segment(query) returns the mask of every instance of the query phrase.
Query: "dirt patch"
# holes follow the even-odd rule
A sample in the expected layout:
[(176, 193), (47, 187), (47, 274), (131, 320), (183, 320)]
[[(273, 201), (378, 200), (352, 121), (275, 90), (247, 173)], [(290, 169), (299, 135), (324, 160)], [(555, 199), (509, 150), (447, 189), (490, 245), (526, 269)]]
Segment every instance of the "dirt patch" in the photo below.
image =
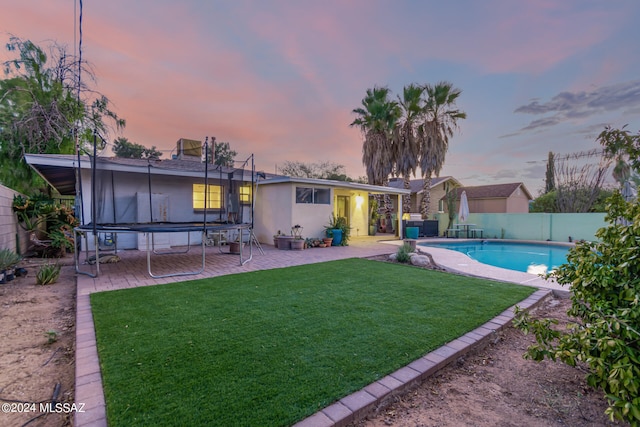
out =
[(28, 275), (0, 285), (0, 387), (0, 402), (3, 406), (0, 412), (0, 426), (72, 426), (72, 416), (63, 409), (56, 412), (54, 405), (50, 411), (39, 405), (49, 403), (56, 396), (56, 402), (72, 404), (74, 399), (75, 369), (75, 319), (76, 281), (74, 269), (70, 266), (63, 266), (59, 281), (53, 285), (37, 286), (35, 277), (38, 263), (28, 261), (22, 264), (27, 267)]
[[(366, 419), (352, 425), (360, 427), (403, 426), (425, 426), (454, 427), (463, 426), (488, 427), (527, 426), (531, 427), (602, 426), (620, 426), (629, 424), (617, 422), (610, 422), (604, 412), (607, 406), (602, 392), (594, 390), (586, 384), (584, 367), (575, 368), (550, 361), (536, 362), (524, 359), (523, 355), (535, 339), (510, 326), (499, 334), (498, 338), (481, 349), (473, 351), (425, 381), (413, 390), (395, 398)], [(569, 321), (566, 313), (570, 306), (570, 300), (550, 298), (532, 312), (533, 317), (558, 319), (561, 327)], [(387, 256), (373, 258), (388, 261)]]

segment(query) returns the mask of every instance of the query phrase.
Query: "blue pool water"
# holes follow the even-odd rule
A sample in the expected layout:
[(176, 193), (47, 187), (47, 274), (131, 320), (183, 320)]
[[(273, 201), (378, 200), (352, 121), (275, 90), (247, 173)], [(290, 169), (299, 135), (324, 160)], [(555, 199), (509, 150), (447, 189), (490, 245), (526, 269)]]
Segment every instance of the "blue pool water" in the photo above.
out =
[(568, 247), (547, 244), (484, 241), (470, 241), (462, 242), (431, 243), (431, 242), (420, 243), (420, 246), (435, 247), (461, 252), (473, 259), (483, 263), (503, 268), (535, 274), (544, 274), (567, 262)]

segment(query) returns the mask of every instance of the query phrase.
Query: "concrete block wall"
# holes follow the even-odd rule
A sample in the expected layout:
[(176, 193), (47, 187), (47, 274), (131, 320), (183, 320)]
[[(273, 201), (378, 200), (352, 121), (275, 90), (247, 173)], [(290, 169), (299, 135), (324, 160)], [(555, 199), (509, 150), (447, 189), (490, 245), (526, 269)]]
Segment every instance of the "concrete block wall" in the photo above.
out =
[[(483, 230), (483, 238), (494, 238), (503, 239), (551, 241), (568, 242), (570, 236), (572, 241), (582, 240), (593, 241), (597, 240), (595, 234), (598, 229), (608, 225), (605, 221), (605, 213), (471, 213), (466, 223), (475, 225), (475, 227)], [(438, 214), (440, 236), (444, 235), (449, 220), (447, 214)]]
[(12, 207), (13, 197), (19, 193), (0, 184), (0, 249), (9, 249), (23, 254), (27, 250), (28, 240), (28, 233), (18, 225), (16, 216), (12, 211)]

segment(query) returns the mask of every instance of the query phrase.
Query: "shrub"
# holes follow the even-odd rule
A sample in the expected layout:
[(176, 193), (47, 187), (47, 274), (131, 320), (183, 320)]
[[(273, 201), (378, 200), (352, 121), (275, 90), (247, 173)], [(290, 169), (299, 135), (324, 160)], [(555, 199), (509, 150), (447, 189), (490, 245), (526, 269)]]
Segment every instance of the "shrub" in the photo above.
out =
[(590, 386), (603, 389), (609, 405), (606, 412), (612, 420), (616, 418), (625, 420), (635, 426), (640, 425), (640, 241), (640, 206), (637, 202), (631, 203), (625, 202), (619, 192), (609, 199), (607, 219), (610, 225), (597, 231), (598, 242), (580, 242), (568, 252), (567, 262), (549, 275), (560, 283), (570, 287), (572, 304), (568, 314), (576, 320), (567, 331), (560, 331), (553, 328), (555, 321), (549, 319), (533, 320), (526, 314), (518, 310), (514, 324), (526, 333), (531, 331), (536, 337), (537, 343), (529, 347), (525, 356), (537, 361), (547, 358), (561, 361), (569, 365), (585, 364), (590, 369), (586, 379)]
[(396, 255), (396, 259), (398, 262), (405, 263), (409, 263), (410, 261), (410, 255), (413, 251), (410, 245), (406, 244), (403, 244), (403, 245), (399, 247)]
[(36, 285), (47, 285), (56, 283), (59, 278), (60, 273), (61, 269), (60, 265), (56, 264), (43, 264), (39, 269), (36, 275)]
[(55, 330), (49, 330), (45, 332), (44, 333), (44, 334), (47, 338), (47, 342), (48, 344), (52, 344), (56, 342), (58, 337), (58, 332)]

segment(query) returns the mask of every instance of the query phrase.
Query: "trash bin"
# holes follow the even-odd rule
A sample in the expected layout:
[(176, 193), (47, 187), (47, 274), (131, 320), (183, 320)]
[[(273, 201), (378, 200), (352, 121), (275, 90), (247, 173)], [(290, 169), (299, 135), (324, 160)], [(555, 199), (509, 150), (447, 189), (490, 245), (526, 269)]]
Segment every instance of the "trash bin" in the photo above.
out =
[(419, 231), (419, 227), (406, 227), (406, 236), (404, 236), (408, 239), (417, 239), (418, 237)]

